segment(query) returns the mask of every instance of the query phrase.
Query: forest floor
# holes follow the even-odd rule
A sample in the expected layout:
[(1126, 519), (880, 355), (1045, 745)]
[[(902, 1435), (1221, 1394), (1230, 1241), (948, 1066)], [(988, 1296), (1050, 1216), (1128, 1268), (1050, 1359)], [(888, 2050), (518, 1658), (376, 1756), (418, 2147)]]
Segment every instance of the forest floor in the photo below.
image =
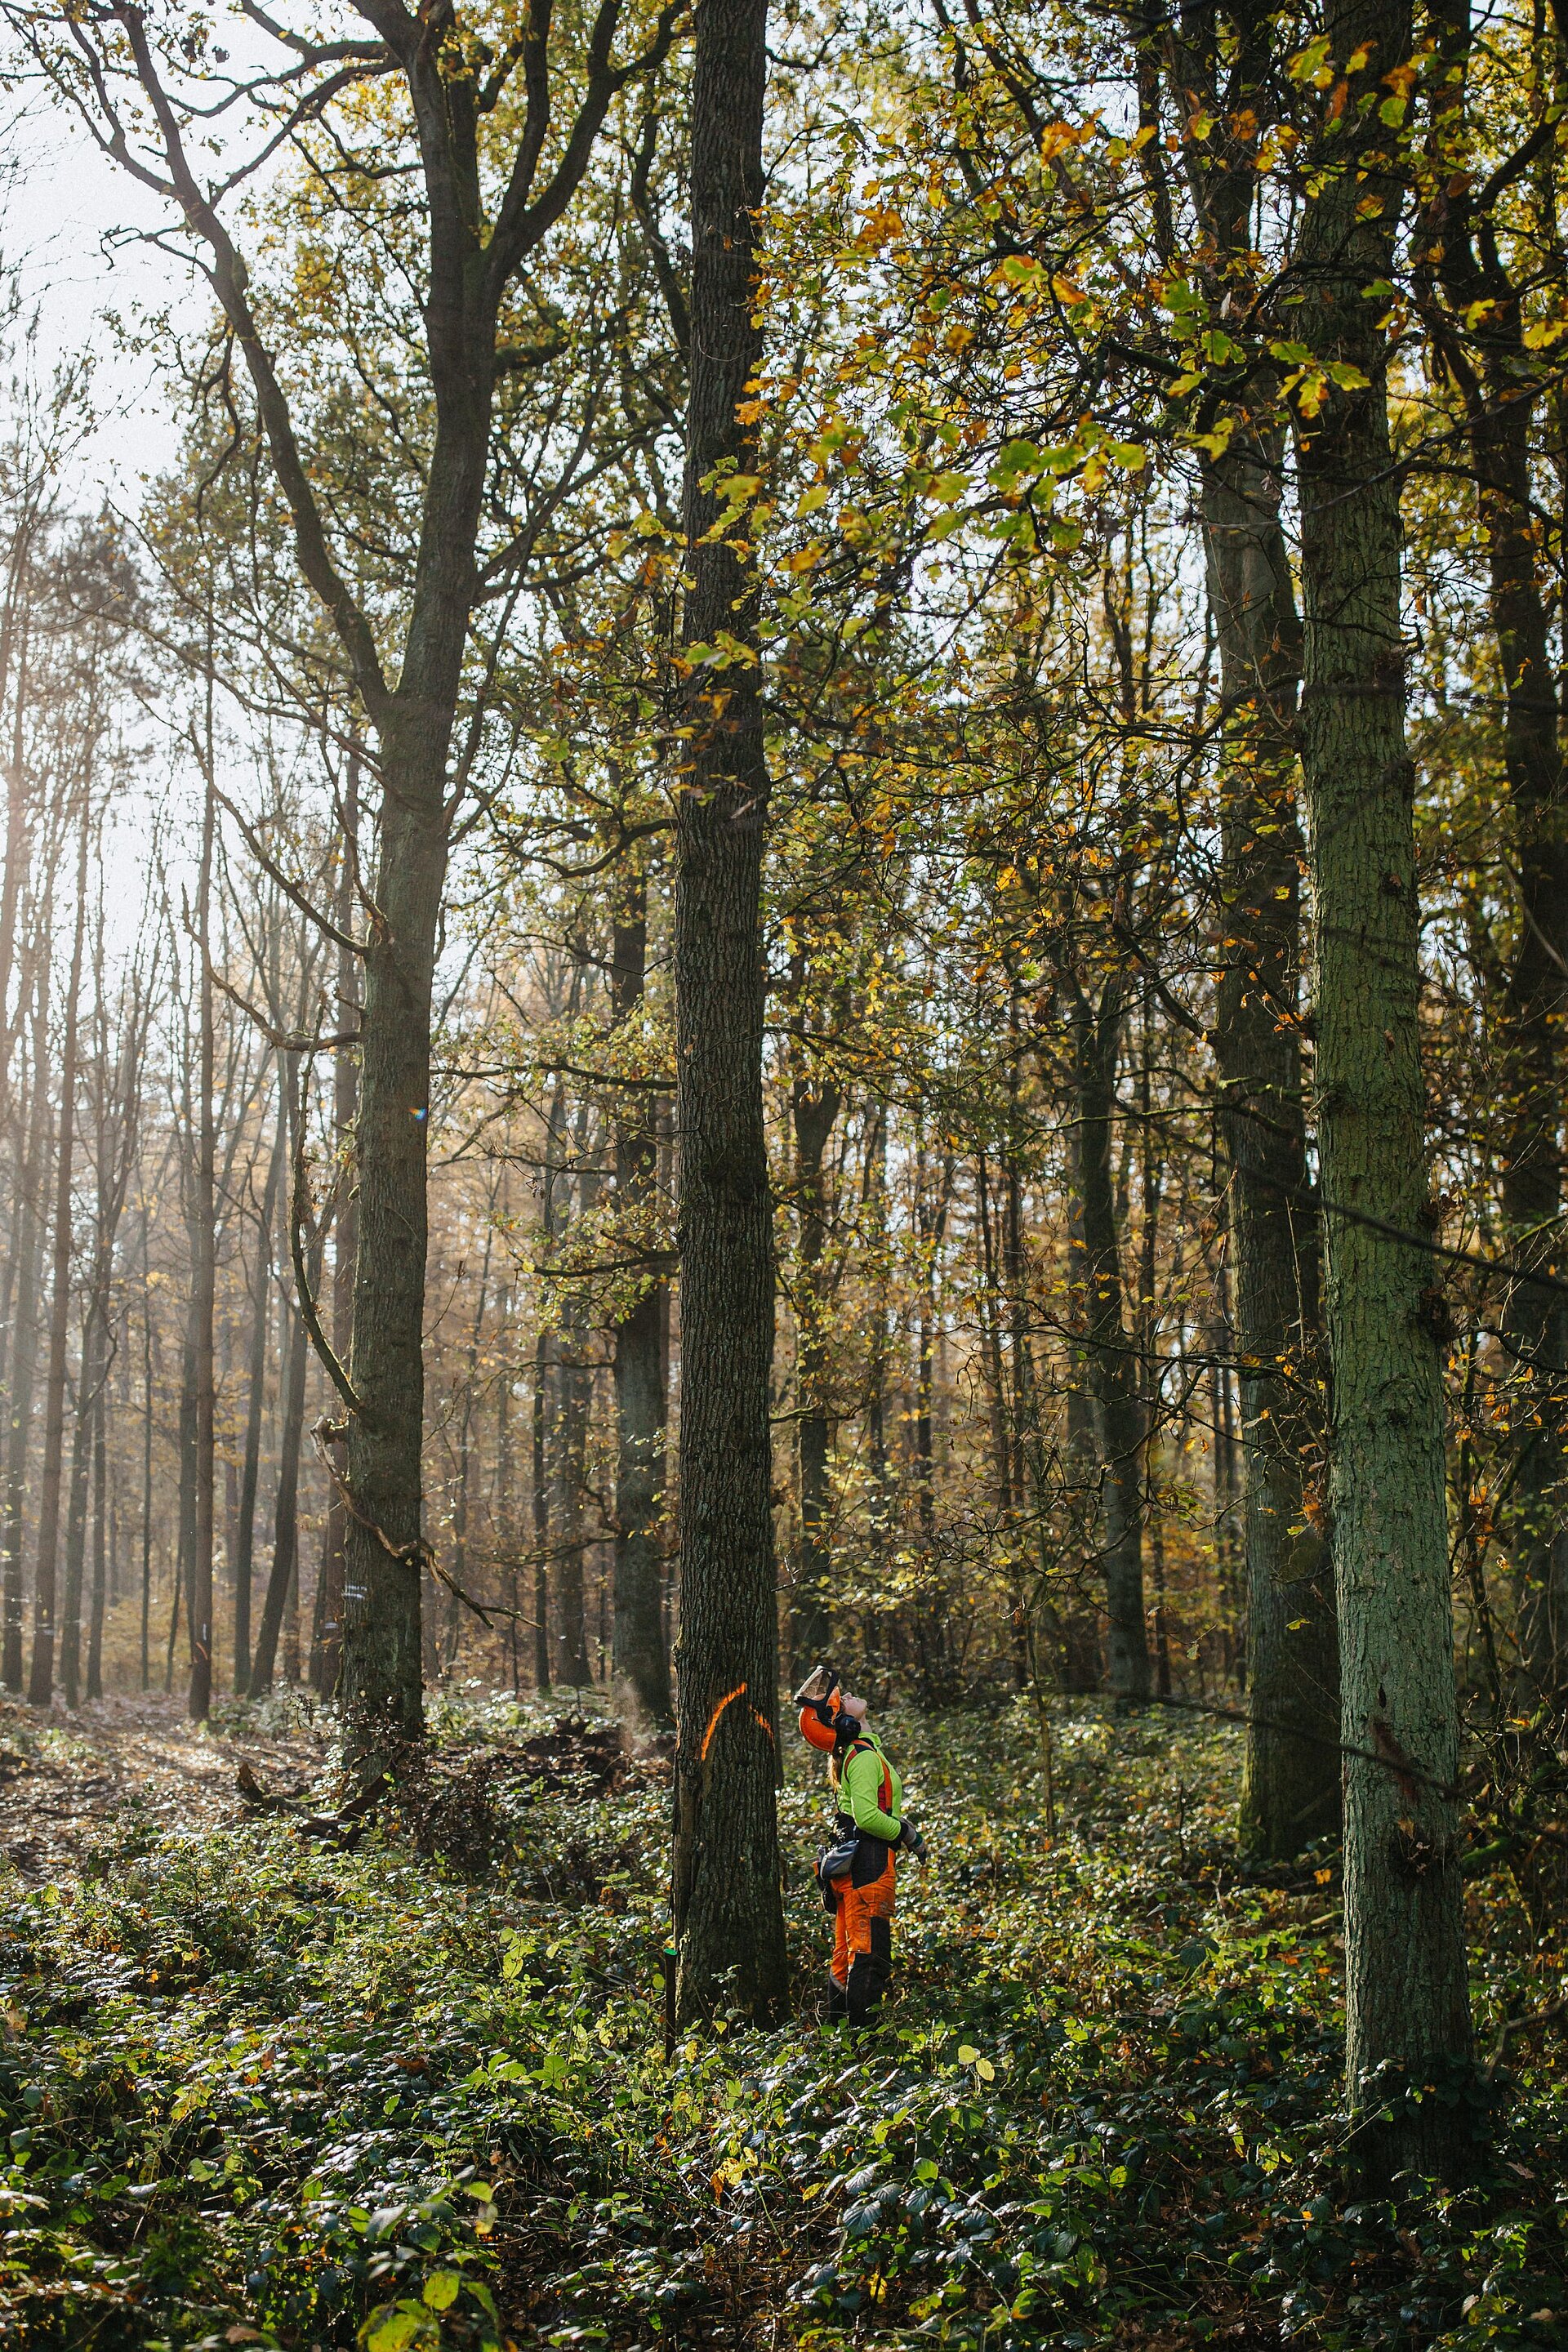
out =
[[(1559, 2347), (1568, 2340), (1568, 2067), (1549, 2033), (1518, 2046), (1468, 2189), (1361, 2200), (1347, 2187), (1336, 2096), (1341, 2053), (1339, 1906), (1331, 1854), (1261, 1881), (1238, 1870), (1230, 1836), (1238, 1759), (1232, 1728), (1157, 1710), (1126, 1722), (1079, 1701), (1052, 1710), (1058, 1835), (1047, 1837), (1039, 1727), (1024, 1707), (922, 1717), (897, 1708), (884, 1726), (934, 1860), (900, 1879), (896, 1991), (879, 2025), (852, 2046), (820, 2023), (826, 1927), (809, 1876), (824, 1801), (814, 1762), (795, 1757), (782, 1804), (797, 2002), (787, 2028), (685, 2038), (667, 2062), (660, 2024), (669, 1779), (659, 1750), (625, 1748), (608, 1721), (465, 1692), (437, 1706), (431, 1780), (397, 1819), (338, 1835), (307, 1814), (330, 1801), (328, 1738), (298, 1702), (228, 1711), (198, 1733), (161, 1700), (109, 1702), (75, 1718), (0, 1711), (0, 2343), (110, 2352), (246, 2345), (415, 2352), (632, 2347), (1071, 2348)], [(1552, 1998), (1563, 1956), (1542, 1951), (1506, 1877), (1471, 1885), (1481, 2037)]]

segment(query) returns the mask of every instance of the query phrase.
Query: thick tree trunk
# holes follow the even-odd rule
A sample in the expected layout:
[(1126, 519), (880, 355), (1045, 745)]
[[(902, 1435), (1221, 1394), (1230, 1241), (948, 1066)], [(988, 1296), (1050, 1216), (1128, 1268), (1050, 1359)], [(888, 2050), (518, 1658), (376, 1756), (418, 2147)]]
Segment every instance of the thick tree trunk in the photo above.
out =
[(66, 1003), (57, 1150), (48, 1366), (46, 1389), (45, 1440), (40, 1478), (39, 1521), (34, 1597), (34, 1642), (28, 1685), (29, 1702), (47, 1706), (54, 1690), (57, 1587), (64, 1446), (72, 1235), (72, 1207), (79, 1002), (86, 913), (88, 859), (90, 822), (89, 794), (84, 782), (79, 828), (73, 939)]
[(1125, 1316), (1118, 1205), (1111, 1160), (1115, 1109), (1115, 1078), (1122, 1009), (1117, 982), (1110, 982), (1097, 1008), (1080, 996), (1073, 1023), (1074, 1074), (1082, 1249), (1083, 1337), (1093, 1402), (1100, 1486), (1101, 1548), (1108, 1626), (1108, 1683), (1112, 1695), (1126, 1703), (1148, 1698), (1151, 1682), (1142, 1558), (1142, 1430), (1136, 1369)]
[[(716, 674), (700, 656), (686, 689), (687, 761), (677, 780), (676, 977), (678, 1016), (682, 1380), (679, 1453), (681, 1596), (672, 1885), (678, 1958), (676, 2015), (689, 2021), (731, 1999), (759, 2019), (780, 2011), (787, 1985), (775, 1801), (777, 1637), (769, 1407), (773, 1317), (772, 1215), (761, 1088), (764, 989), (760, 919), (762, 858), (769, 783), (756, 669), (740, 662)], [(682, 622), (685, 645), (755, 644), (758, 589), (750, 559), (711, 532), (728, 506), (704, 486), (720, 465), (748, 471), (755, 442), (738, 413), (761, 351), (753, 293), (766, 63), (766, 0), (706, 0), (696, 19), (691, 122), (691, 348), (684, 511), (691, 578)]]
[(384, 747), (384, 798), (376, 901), (382, 916), (365, 949), (360, 1101), (353, 1145), (359, 1188), (359, 1231), (353, 1295), (351, 1381), (360, 1405), (347, 1423), (348, 1485), (356, 1503), (345, 1540), (342, 1702), (353, 1745), (368, 1765), (388, 1736), (394, 1746), (423, 1729), (420, 1612), (422, 1568), (423, 1315), (427, 1241), (426, 1144), (428, 1118), (431, 999), (436, 933), (448, 853), (443, 793), (450, 710), (409, 712)]
[(790, 1606), (790, 1633), (794, 1664), (802, 1675), (826, 1654), (832, 1627), (829, 1465), (832, 1442), (823, 1265), (828, 1228), (828, 1209), (823, 1160), (842, 1102), (841, 1090), (829, 1080), (817, 1083), (800, 1076), (793, 1084), (791, 1106), (795, 1138), (796, 1204), (799, 1220), (796, 1372), (800, 1545)]
[(1436, 2080), (1451, 2089), (1470, 2061), (1457, 1789), (1458, 1747), (1446, 1507), (1442, 1377), (1447, 1323), (1431, 1257), (1416, 1239), (1427, 1223), (1412, 766), (1405, 748), (1398, 475), (1392, 462), (1387, 412), (1387, 346), (1365, 288), (1386, 276), (1399, 196), (1373, 165), (1358, 174), (1352, 124), (1377, 137), (1376, 82), (1410, 51), (1409, 17), (1399, 8), (1354, 0), (1330, 11), (1331, 54), (1373, 56), (1322, 147), (1329, 175), (1304, 214), (1296, 262), (1300, 337), (1321, 360), (1359, 370), (1367, 389), (1332, 389), (1319, 416), (1298, 426), (1306, 633), (1301, 730), (1315, 932), (1321, 1171), (1325, 1213), (1325, 1318), (1331, 1367), (1331, 1497), (1342, 1653), (1348, 2088), (1361, 2113), (1392, 2102), (1393, 2121), (1363, 2133), (1368, 2174), (1383, 2180), (1403, 2167), (1453, 2172), (1463, 2160), (1468, 2109), (1443, 2097), (1404, 2098)]
[[(614, 1339), (614, 1375), (617, 1431), (614, 1575), (613, 1669), (615, 1681), (642, 1719), (662, 1727), (671, 1721), (669, 1675), (663, 1630), (660, 1526), (666, 1478), (666, 1408), (663, 1338), (664, 1281), (650, 1270), (630, 1307), (617, 1320)], [(616, 1188), (622, 1250), (627, 1256), (653, 1251), (658, 1167), (658, 1097), (628, 1088), (616, 1127)], [(640, 1017), (645, 995), (647, 940), (646, 875), (637, 870), (626, 877), (614, 927), (612, 952), (612, 1011), (617, 1028)]]
[(1310, 1520), (1305, 1478), (1323, 1440), (1314, 1386), (1321, 1316), (1316, 1215), (1310, 1204), (1300, 1057), (1300, 841), (1295, 805), (1295, 719), (1301, 638), (1280, 515), (1280, 452), (1241, 427), (1225, 457), (1203, 467), (1203, 513), (1209, 589), (1227, 719), (1222, 788), (1221, 965), (1214, 1035), (1229, 1181), (1228, 1208), (1236, 1284), (1235, 1333), (1242, 1391), (1248, 1717), (1239, 1830), (1243, 1850), (1258, 1861), (1289, 1859), (1310, 1839), (1337, 1832), (1340, 1816), (1338, 1651), (1329, 1543)]

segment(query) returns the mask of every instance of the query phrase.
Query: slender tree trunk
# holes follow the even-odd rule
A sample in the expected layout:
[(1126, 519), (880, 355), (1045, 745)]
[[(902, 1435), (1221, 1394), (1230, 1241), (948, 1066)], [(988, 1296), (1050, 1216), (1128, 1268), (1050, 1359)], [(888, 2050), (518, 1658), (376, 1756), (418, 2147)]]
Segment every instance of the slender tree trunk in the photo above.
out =
[(1340, 1812), (1338, 1653), (1329, 1543), (1311, 1519), (1307, 1476), (1322, 1443), (1314, 1378), (1320, 1317), (1317, 1223), (1310, 1206), (1300, 1059), (1300, 843), (1293, 735), (1301, 636), (1281, 519), (1281, 451), (1242, 426), (1224, 458), (1205, 463), (1202, 476), (1205, 540), (1227, 724), (1222, 785), (1221, 966), (1215, 1030), (1236, 1278), (1236, 1345), (1241, 1370), (1249, 1706), (1240, 1820), (1242, 1849), (1259, 1861), (1289, 1859), (1310, 1839), (1337, 1832)]
[[(711, 2011), (727, 1995), (757, 2018), (776, 2015), (785, 2000), (786, 1972), (775, 1802), (777, 1637), (769, 1406), (773, 1316), (772, 1218), (761, 1087), (764, 996), (759, 898), (769, 782), (756, 669), (740, 664), (714, 677), (700, 659), (686, 692), (688, 763), (678, 780), (676, 908), (682, 1365), (680, 1433), (681, 1603), (672, 1885), (678, 1961), (676, 2015), (685, 2021)], [(726, 503), (703, 486), (721, 464), (748, 470), (755, 441), (738, 414), (761, 352), (753, 295), (766, 64), (766, 0), (707, 0), (697, 15), (691, 107), (691, 323), (684, 518), (692, 575), (682, 622), (685, 645), (710, 644), (723, 633), (754, 644), (758, 586), (749, 557), (711, 532)]]
[(89, 1702), (103, 1696), (102, 1666), (102, 1641), (108, 1590), (109, 1561), (107, 1549), (109, 1510), (107, 1466), (107, 1400), (104, 1386), (100, 1381), (92, 1417), (92, 1567), (86, 1695)]
[(1447, 1324), (1431, 1256), (1415, 1240), (1427, 1227), (1412, 766), (1405, 749), (1398, 474), (1390, 457), (1386, 342), (1364, 289), (1388, 274), (1399, 192), (1371, 165), (1358, 174), (1356, 142), (1378, 139), (1378, 80), (1410, 53), (1410, 18), (1399, 6), (1337, 0), (1326, 24), (1334, 57), (1372, 56), (1322, 148), (1329, 173), (1304, 213), (1296, 263), (1301, 337), (1320, 358), (1359, 371), (1367, 389), (1336, 389), (1298, 433), (1306, 633), (1301, 731), (1315, 928), (1321, 1171), (1325, 1210), (1326, 1319), (1331, 1366), (1331, 1494), (1342, 1654), (1348, 2084), (1352, 2105), (1363, 2113), (1391, 2102), (1393, 2121), (1363, 2133), (1369, 2175), (1384, 2180), (1404, 2167), (1453, 2173), (1464, 2161), (1467, 2107), (1441, 2096), (1405, 2100), (1436, 2079), (1451, 2090), (1471, 2057), (1457, 1793), (1458, 1743), (1447, 1522), (1442, 1379)]
[[(570, 1284), (558, 1330), (554, 1465), (559, 1538), (557, 1565), (558, 1679), (569, 1688), (585, 1689), (593, 1679), (588, 1654), (584, 1568), (587, 1545), (584, 1530), (587, 1451), (594, 1380), (582, 1284)], [(594, 1180), (586, 1172), (578, 1181), (578, 1205), (584, 1218), (592, 1213), (595, 1198)], [(587, 1139), (579, 1135), (578, 1158)]]
[(48, 1002), (47, 961), (38, 977), (34, 1023), (32, 1095), (16, 1214), (16, 1252), (19, 1260), (7, 1407), (4, 1501), (4, 1645), (0, 1678), (7, 1690), (19, 1694), (23, 1684), (23, 1558), (27, 1465), (37, 1341), (37, 1323), (41, 1226), (39, 1209), (47, 1146), (48, 1098), (46, 1084)]
[(187, 1306), (181, 1360), (181, 1381), (177, 1428), (179, 1461), (178, 1509), (178, 1574), (182, 1590), (187, 1641), (187, 1675), (193, 1644), (197, 1515), (197, 1418), (194, 1299)]
[[(332, 1346), (341, 1363), (350, 1362), (353, 1347), (353, 1306), (357, 1251), (358, 1216), (356, 1192), (351, 1181), (358, 1098), (359, 1064), (356, 1047), (338, 1046), (333, 1059), (333, 1121), (337, 1150), (344, 1166), (336, 1211), (331, 1308)], [(359, 850), (361, 755), (357, 741), (348, 754), (342, 815), (343, 836), (335, 912), (340, 938), (335, 1018), (344, 1030), (352, 1030), (359, 1015), (359, 968), (351, 942), (355, 935), (356, 899), (355, 878)], [(320, 1696), (331, 1699), (337, 1692), (342, 1663), (342, 1636), (348, 1511), (335, 1485), (329, 1496), (316, 1616), (320, 1633), (312, 1641), (311, 1680)]]
[[(615, 1328), (613, 1366), (617, 1432), (612, 1665), (616, 1683), (643, 1719), (662, 1728), (671, 1718), (669, 1675), (663, 1632), (660, 1526), (666, 1475), (666, 1408), (662, 1334), (663, 1279), (651, 1270)], [(658, 1112), (654, 1096), (628, 1089), (615, 1129), (616, 1190), (623, 1253), (652, 1255), (657, 1244)], [(626, 876), (612, 937), (612, 1013), (618, 1029), (641, 1019), (646, 988), (647, 930), (646, 874), (638, 868)]]
[(153, 1537), (153, 1459), (154, 1427), (154, 1402), (150, 1254), (150, 1217), (144, 1206), (142, 1223), (142, 1363), (143, 1387), (142, 1467), (140, 1660), (142, 1690), (146, 1693), (151, 1683), (150, 1646)]
[(191, 1664), (188, 1706), (193, 1720), (205, 1720), (210, 1710), (212, 1691), (215, 1522), (215, 1414), (216, 1409), (215, 1317), (216, 1222), (216, 1143), (214, 1121), (215, 1037), (210, 931), (215, 819), (212, 646), (208, 625), (205, 759), (206, 778), (196, 890), (197, 1087), (194, 1119), (194, 1196), (191, 1206), (194, 1413), (194, 1514), (190, 1618)]
[(34, 1596), (34, 1640), (28, 1687), (30, 1704), (48, 1706), (53, 1694), (56, 1633), (57, 1577), (63, 1466), (72, 1236), (72, 1200), (79, 1002), (87, 903), (88, 855), (90, 831), (90, 797), (86, 782), (82, 784), (72, 946), (66, 1002), (57, 1149), (51, 1304), (43, 1464), (41, 1468), (38, 1542)]
[(76, 1711), (81, 1697), (81, 1613), (86, 1559), (93, 1418), (100, 1375), (98, 1319), (90, 1301), (83, 1318), (67, 1514), (63, 1600), (60, 1612), (59, 1679), (68, 1708)]
[(550, 1467), (549, 1459), (550, 1359), (548, 1336), (542, 1329), (537, 1336), (534, 1357), (531, 1431), (532, 1528), (534, 1546), (534, 1683), (537, 1693), (548, 1693), (552, 1687), (549, 1632), (550, 1586), (549, 1566), (550, 1522)]
[(816, 1083), (799, 1075), (792, 1087), (797, 1209), (799, 1218), (796, 1384), (799, 1404), (797, 1433), (800, 1522), (800, 1549), (790, 1608), (790, 1633), (795, 1664), (803, 1675), (826, 1654), (831, 1632), (831, 1578), (829, 1465), (832, 1441), (823, 1265), (829, 1225), (824, 1165), (827, 1146), (842, 1104), (842, 1091), (829, 1080)]
[(1125, 1702), (1140, 1702), (1149, 1696), (1151, 1678), (1142, 1559), (1142, 1432), (1136, 1369), (1125, 1317), (1118, 1203), (1111, 1160), (1115, 1109), (1115, 1074), (1121, 1037), (1121, 1003), (1118, 983), (1108, 982), (1097, 1009), (1080, 996), (1073, 1024), (1078, 1163), (1082, 1237), (1083, 1328), (1094, 1405), (1101, 1496), (1101, 1545), (1108, 1623), (1108, 1679), (1112, 1695)]
[(251, 1696), (259, 1696), (271, 1686), (276, 1671), (279, 1644), (291, 1601), (296, 1601), (299, 1550), (298, 1496), (304, 1417), (307, 1363), (307, 1334), (298, 1311), (290, 1307), (286, 1313), (282, 1351), (281, 1422), (277, 1492), (275, 1500), (273, 1552), (249, 1683)]
[(267, 1384), (268, 1339), (272, 1310), (272, 1250), (286, 1150), (286, 1124), (280, 1109), (269, 1156), (259, 1219), (256, 1263), (252, 1284), (252, 1320), (247, 1368), (247, 1418), (236, 1536), (234, 1656), (235, 1689), (242, 1695), (249, 1688), (255, 1538), (263, 1420)]

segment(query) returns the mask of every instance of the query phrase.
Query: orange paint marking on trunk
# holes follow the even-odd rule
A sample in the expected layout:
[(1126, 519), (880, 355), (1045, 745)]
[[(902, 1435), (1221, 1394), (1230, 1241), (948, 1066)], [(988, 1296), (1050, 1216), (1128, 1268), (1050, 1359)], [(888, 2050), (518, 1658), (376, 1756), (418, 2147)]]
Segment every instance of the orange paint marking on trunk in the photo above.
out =
[(705, 1761), (720, 1719), (726, 1708), (737, 1698), (744, 1695), (747, 1688), (746, 1683), (742, 1682), (716, 1703), (710, 1718), (700, 1749), (700, 1761)]
[[(705, 1761), (720, 1719), (726, 1708), (736, 1699), (746, 1695), (748, 1685), (744, 1681), (717, 1701), (710, 1717), (700, 1753), (700, 1761)], [(751, 1709), (753, 1718), (772, 1742), (773, 1737), (773, 1727), (765, 1717), (753, 1706)]]

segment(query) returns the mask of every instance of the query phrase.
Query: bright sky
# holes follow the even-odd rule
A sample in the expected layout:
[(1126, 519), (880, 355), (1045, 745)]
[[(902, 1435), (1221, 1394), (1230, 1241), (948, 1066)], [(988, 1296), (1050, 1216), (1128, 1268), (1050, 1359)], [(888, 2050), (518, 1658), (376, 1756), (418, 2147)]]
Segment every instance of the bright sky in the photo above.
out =
[(101, 154), (63, 111), (35, 98), (0, 128), (0, 151), (10, 159), (16, 177), (7, 194), (0, 253), (18, 269), (26, 303), (40, 314), (39, 355), (45, 366), (85, 349), (96, 358), (97, 428), (79, 458), (79, 484), (68, 492), (68, 503), (89, 507), (107, 491), (117, 506), (135, 507), (139, 477), (160, 469), (176, 452), (177, 427), (171, 405), (158, 392), (153, 358), (130, 355), (109, 320), (116, 312), (132, 328), (140, 319), (171, 309), (177, 321), (198, 318), (205, 296), (171, 257), (141, 244), (110, 242), (116, 229), (150, 226), (159, 216), (152, 198)]

